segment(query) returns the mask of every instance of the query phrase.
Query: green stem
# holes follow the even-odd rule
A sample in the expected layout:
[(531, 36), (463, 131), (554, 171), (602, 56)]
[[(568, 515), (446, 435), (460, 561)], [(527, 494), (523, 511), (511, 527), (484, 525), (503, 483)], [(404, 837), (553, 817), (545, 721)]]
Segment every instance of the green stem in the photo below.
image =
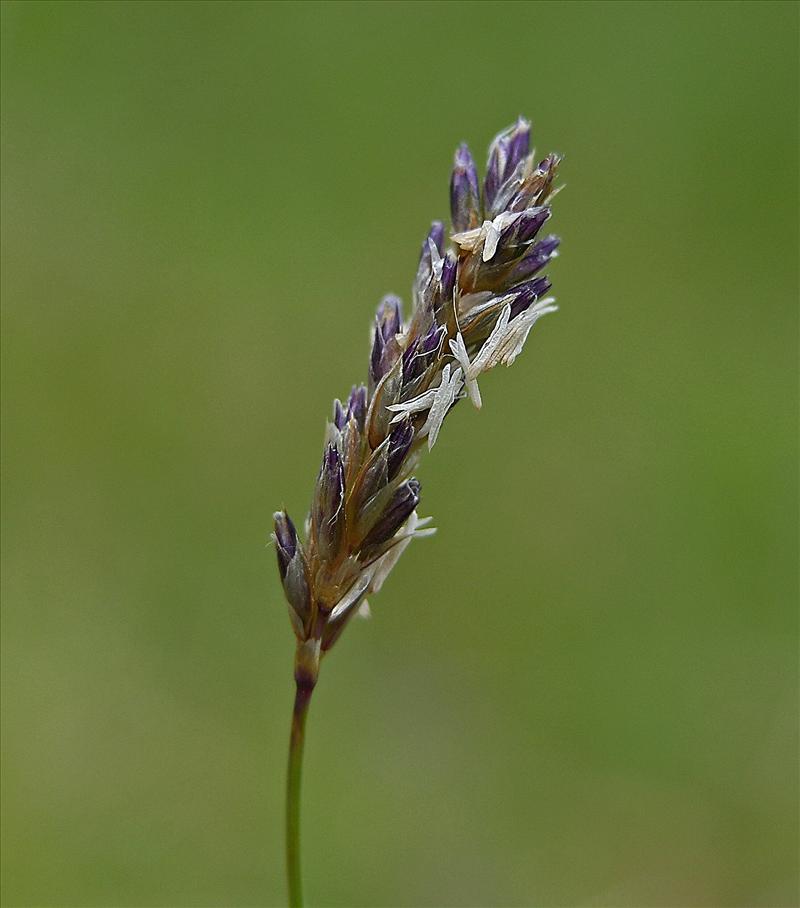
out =
[(300, 805), (302, 766), (305, 732), (305, 724), (313, 686), (298, 680), (292, 720), (289, 752), (286, 797), (286, 857), (290, 908), (302, 908), (303, 903), (300, 861)]

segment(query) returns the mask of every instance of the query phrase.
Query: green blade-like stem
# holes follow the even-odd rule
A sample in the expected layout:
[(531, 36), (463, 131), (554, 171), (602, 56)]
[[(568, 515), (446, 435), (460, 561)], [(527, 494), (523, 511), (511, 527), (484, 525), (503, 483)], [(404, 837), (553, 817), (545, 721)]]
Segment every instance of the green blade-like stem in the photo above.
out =
[(306, 717), (313, 687), (298, 683), (295, 697), (291, 728), (288, 764), (286, 798), (286, 859), (290, 908), (302, 908), (303, 902), (300, 857), (300, 815), (301, 783)]

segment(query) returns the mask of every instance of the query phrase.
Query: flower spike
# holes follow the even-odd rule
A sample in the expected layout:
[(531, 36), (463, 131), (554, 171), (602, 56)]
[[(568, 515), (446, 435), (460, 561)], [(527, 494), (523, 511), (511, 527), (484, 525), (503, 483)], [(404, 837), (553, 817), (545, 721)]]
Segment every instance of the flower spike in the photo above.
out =
[(477, 409), (482, 405), (478, 378), (499, 364), (510, 365), (521, 351), (533, 327), (540, 317), (556, 310), (549, 277), (541, 272), (557, 254), (558, 237), (536, 238), (551, 215), (550, 202), (560, 158), (552, 153), (536, 163), (530, 150), (530, 123), (521, 117), (492, 140), (482, 189), (473, 157), (464, 143), (457, 148), (450, 180), (451, 231), (434, 219), (422, 243), (412, 291), (413, 310), (405, 321), (399, 297), (387, 295), (381, 301), (374, 319), (365, 385), (354, 385), (348, 397), (335, 400), (305, 539), (303, 543), (283, 511), (275, 516), (275, 536), (279, 567), (296, 633), (302, 643), (303, 671), (316, 675), (319, 659), (338, 638), (347, 622), (381, 586), (411, 540), (428, 533), (416, 512), (421, 488), (413, 475), (424, 449), (433, 450), (448, 415), (460, 399), (468, 396)]

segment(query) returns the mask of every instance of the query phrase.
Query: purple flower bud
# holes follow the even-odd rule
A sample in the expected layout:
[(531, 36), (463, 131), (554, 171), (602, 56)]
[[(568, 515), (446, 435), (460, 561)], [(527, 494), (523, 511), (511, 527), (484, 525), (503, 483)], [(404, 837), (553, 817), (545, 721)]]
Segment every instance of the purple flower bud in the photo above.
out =
[(508, 137), (505, 133), (501, 133), (493, 141), (490, 146), (484, 185), (484, 209), (488, 213), (504, 180), (505, 169), (509, 151)]
[(553, 256), (560, 242), (560, 238), (554, 235), (550, 235), (529, 248), (514, 268), (511, 275), (511, 283), (519, 282), (537, 273)]
[(392, 497), (378, 520), (367, 535), (362, 544), (362, 550), (371, 546), (378, 545), (387, 541), (394, 535), (415, 509), (419, 501), (420, 484), (416, 479), (412, 478), (400, 485)]
[(375, 327), (370, 362), (370, 376), (374, 384), (378, 383), (383, 376), (388, 372), (396, 359), (398, 351), (394, 336), (402, 331), (402, 318), (401, 301), (398, 296), (388, 295), (383, 298), (377, 310)]
[(416, 291), (421, 294), (429, 283), (433, 272), (433, 259), (431, 251), (431, 242), (441, 256), (444, 244), (444, 225), (439, 221), (434, 221), (421, 247), (419, 260), (415, 282)]
[(342, 406), (341, 402), (338, 398), (334, 400), (333, 411), (333, 422), (337, 429), (343, 430), (346, 424), (347, 416)]
[(448, 252), (444, 259), (442, 270), (440, 296), (443, 301), (452, 299), (457, 273), (457, 269), (458, 265), (457, 260), (452, 254)]
[(278, 564), (281, 580), (285, 579), (288, 567), (297, 550), (298, 540), (295, 527), (285, 510), (273, 514), (274, 522), (275, 540)]
[(414, 436), (414, 432), (411, 421), (408, 417), (395, 425), (390, 432), (387, 459), (387, 474), (389, 482), (395, 477), (411, 445)]
[(444, 238), (444, 224), (440, 221), (433, 221), (428, 234), (423, 242), (420, 253), (420, 265), (425, 260), (430, 266), (430, 253), (429, 240), (433, 242), (441, 256), (443, 252)]
[(546, 208), (529, 208), (519, 213), (516, 219), (503, 228), (498, 239), (497, 252), (488, 266), (484, 266), (483, 270), (495, 268), (499, 264), (505, 265), (525, 251), (518, 248), (530, 243), (550, 215), (550, 210)]
[(308, 582), (306, 561), (294, 525), (285, 511), (274, 513), (274, 535), (279, 571), (288, 606), (289, 615), (295, 633), (300, 640), (305, 639), (307, 626), (311, 611), (311, 599)]
[(528, 154), (530, 138), (530, 123), (520, 117), (514, 125), (498, 134), (490, 144), (487, 166), (487, 170), (484, 187), (484, 207), (487, 211), (491, 208), (498, 190), (514, 171), (520, 161)]
[(508, 156), (503, 177), (504, 180), (511, 176), (520, 161), (528, 155), (530, 148), (530, 122), (521, 117), (519, 117), (508, 138)]
[(321, 475), (335, 479), (337, 472), (341, 470), (341, 458), (338, 449), (332, 444), (328, 444), (325, 451), (321, 471)]
[(440, 261), (444, 245), (444, 225), (438, 221), (434, 221), (431, 226), (430, 230), (421, 248), (419, 262), (414, 283), (414, 309), (432, 310), (435, 305), (435, 298), (439, 285), (439, 264), (434, 270), (434, 260)]
[(324, 558), (335, 554), (343, 527), (344, 477), (343, 465), (338, 449), (330, 443), (325, 451), (316, 489), (314, 507), (314, 520), (320, 552)]
[(396, 295), (388, 294), (382, 299), (377, 311), (376, 319), (379, 326), (385, 342), (387, 342), (402, 330), (402, 301)]
[(353, 386), (349, 396), (346, 417), (347, 421), (351, 418), (355, 419), (359, 429), (363, 431), (365, 418), (367, 411), (367, 388), (363, 385)]
[(523, 163), (529, 152), (530, 136), (530, 123), (520, 117), (514, 125), (497, 136), (490, 146), (484, 190), (484, 215), (488, 219), (509, 208), (509, 203), (523, 181), (522, 175), (525, 167)]
[(373, 344), (370, 356), (370, 378), (375, 385), (380, 381), (384, 373), (382, 365), (383, 361), (383, 355), (386, 347), (381, 327), (380, 320), (376, 317), (376, 325), (374, 331)]
[(514, 288), (512, 292), (519, 293), (511, 305), (511, 317), (512, 319), (517, 315), (524, 311), (538, 299), (548, 292), (552, 285), (551, 282), (547, 276), (539, 276), (531, 281)]
[(522, 212), (520, 217), (515, 224), (516, 230), (515, 240), (517, 244), (522, 244), (531, 241), (551, 215), (551, 209), (544, 207), (531, 208)]
[(446, 330), (444, 326), (438, 326), (434, 324), (425, 336), (415, 338), (403, 354), (403, 383), (408, 384), (423, 373), (430, 363), (431, 354), (439, 348), (442, 337)]
[(333, 444), (328, 444), (325, 451), (319, 478), (319, 487), (321, 491), (319, 518), (321, 523), (331, 523), (337, 516), (344, 498), (344, 476), (342, 460), (338, 450)]
[(460, 232), (475, 228), (480, 222), (480, 200), (477, 169), (471, 154), (467, 145), (463, 142), (456, 151), (453, 171), (451, 179), (450, 193), (451, 216), (454, 232)]

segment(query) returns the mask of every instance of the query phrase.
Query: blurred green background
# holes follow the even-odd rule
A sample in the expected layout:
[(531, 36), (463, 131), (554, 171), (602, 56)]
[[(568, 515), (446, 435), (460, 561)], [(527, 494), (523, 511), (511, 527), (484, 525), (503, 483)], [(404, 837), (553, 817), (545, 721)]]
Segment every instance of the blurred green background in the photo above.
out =
[(373, 621), (354, 623), (325, 664), (310, 718), (304, 798), (306, 892), (312, 906), (785, 906), (797, 904), (797, 6), (791, 3), (547, 4), (499, 3), (56, 3), (3, 5), (3, 903), (8, 906), (279, 906), (283, 900), (282, 806), (294, 645), (267, 536), (278, 505), (302, 519), (310, 498), (331, 400), (366, 375), (368, 321), (383, 292), (408, 295), (419, 245), (431, 218), (445, 216), (452, 149), (465, 138), (482, 161), (488, 140), (520, 112), (533, 118), (536, 147), (566, 153), (553, 227), (564, 239), (552, 276), (562, 311), (540, 323), (517, 364), (483, 380), (484, 410), (459, 407), (422, 470), (423, 514), (434, 514), (440, 534), (412, 546), (373, 605)]

